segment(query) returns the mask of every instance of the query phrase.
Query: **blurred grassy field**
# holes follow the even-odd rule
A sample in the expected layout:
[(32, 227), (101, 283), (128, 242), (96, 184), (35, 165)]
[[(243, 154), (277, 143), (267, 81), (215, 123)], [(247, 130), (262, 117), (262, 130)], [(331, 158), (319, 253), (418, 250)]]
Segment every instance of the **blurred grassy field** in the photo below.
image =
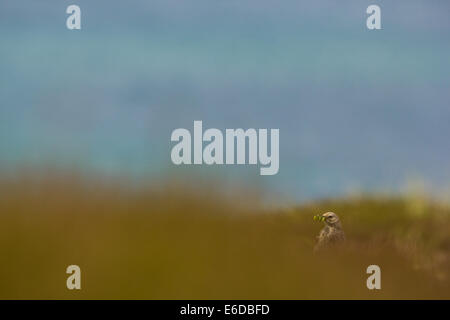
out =
[[(168, 184), (157, 188), (148, 186), (133, 187), (120, 181), (93, 179), (68, 174), (43, 176), (28, 175), (2, 179), (0, 185), (0, 299), (274, 299), (387, 299), (450, 298), (450, 209), (419, 196), (385, 197), (364, 196), (307, 203), (288, 210), (264, 210), (255, 197), (238, 192), (225, 196), (210, 186), (192, 187)], [(316, 236), (323, 225), (312, 220), (313, 215), (334, 210), (341, 218), (348, 241), (342, 250), (313, 255), (312, 250)], [(366, 287), (366, 267), (372, 264), (380, 265), (382, 272), (382, 290), (369, 291)], [(78, 264), (82, 271), (82, 291), (66, 289), (66, 266)]]

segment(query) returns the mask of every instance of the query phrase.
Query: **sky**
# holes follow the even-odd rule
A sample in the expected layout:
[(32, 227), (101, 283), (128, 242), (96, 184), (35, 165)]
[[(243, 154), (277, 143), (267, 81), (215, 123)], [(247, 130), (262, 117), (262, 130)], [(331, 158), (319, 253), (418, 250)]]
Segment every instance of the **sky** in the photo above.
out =
[[(338, 196), (355, 189), (367, 191), (398, 190), (411, 178), (423, 179), (434, 190), (447, 189), (450, 176), (448, 138), (450, 134), (450, 3), (446, 1), (289, 1), (246, 0), (234, 1), (93, 1), (57, 1), (5, 0), (0, 3), (0, 171), (13, 171), (25, 166), (51, 165), (97, 172), (101, 174), (118, 174), (149, 179), (166, 175), (182, 175), (186, 170), (225, 181), (246, 181), (300, 199)], [(280, 128), (280, 172), (274, 176), (260, 176), (258, 166), (175, 167), (170, 161), (170, 133), (177, 128), (192, 129), (194, 120), (202, 120), (204, 128)], [(71, 4), (79, 5), (82, 12), (82, 29), (70, 31), (66, 27), (66, 7)], [(382, 31), (366, 29), (366, 7), (374, 3), (381, 7)]]

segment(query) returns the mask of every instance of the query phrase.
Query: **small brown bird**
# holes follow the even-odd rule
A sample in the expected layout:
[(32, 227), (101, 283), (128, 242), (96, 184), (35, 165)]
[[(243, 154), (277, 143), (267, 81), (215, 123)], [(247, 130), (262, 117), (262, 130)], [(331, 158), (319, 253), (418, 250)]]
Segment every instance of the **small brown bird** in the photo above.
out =
[(332, 212), (327, 212), (319, 216), (316, 220), (322, 221), (325, 223), (325, 227), (321, 230), (317, 238), (318, 240), (314, 248), (314, 252), (338, 244), (342, 243), (345, 239), (345, 234), (342, 228), (342, 226), (338, 216)]

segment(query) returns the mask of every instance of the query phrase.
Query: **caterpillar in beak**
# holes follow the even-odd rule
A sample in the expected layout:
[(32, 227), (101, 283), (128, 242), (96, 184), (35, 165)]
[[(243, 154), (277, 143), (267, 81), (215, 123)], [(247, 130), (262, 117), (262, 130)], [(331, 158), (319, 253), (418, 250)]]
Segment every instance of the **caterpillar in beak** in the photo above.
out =
[(315, 215), (313, 218), (314, 221), (322, 222), (325, 221), (326, 218), (320, 215)]

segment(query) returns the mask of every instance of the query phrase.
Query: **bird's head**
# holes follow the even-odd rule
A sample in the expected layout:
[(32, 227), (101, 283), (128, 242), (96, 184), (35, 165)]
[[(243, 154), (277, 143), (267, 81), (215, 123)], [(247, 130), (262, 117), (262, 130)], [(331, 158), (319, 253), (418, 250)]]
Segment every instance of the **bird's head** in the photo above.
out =
[(335, 213), (331, 212), (327, 212), (321, 215), (322, 216), (324, 220), (323, 221), (328, 225), (334, 227), (338, 227), (340, 226), (340, 222), (339, 218)]

